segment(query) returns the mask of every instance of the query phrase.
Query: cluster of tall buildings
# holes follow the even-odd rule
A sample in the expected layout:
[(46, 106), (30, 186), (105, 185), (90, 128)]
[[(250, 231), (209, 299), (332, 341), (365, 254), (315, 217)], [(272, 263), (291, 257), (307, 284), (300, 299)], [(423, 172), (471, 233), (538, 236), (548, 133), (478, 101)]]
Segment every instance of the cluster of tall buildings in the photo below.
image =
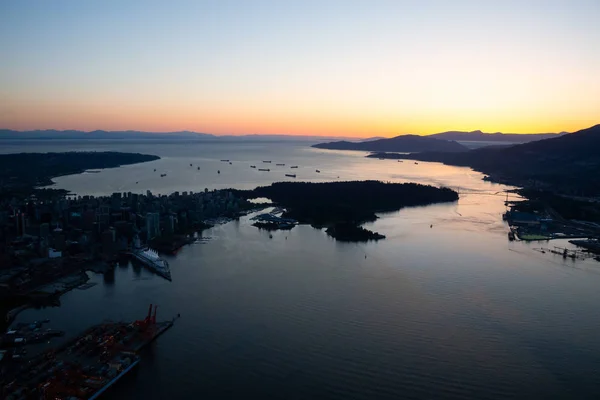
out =
[(232, 192), (226, 190), (212, 191), (176, 193), (169, 195), (155, 195), (148, 191), (145, 195), (134, 193), (114, 193), (110, 196), (75, 196), (61, 197), (48, 201), (37, 201), (33, 199), (20, 203), (13, 200), (0, 205), (0, 243), (4, 243), (0, 248), (0, 269), (5, 258), (1, 257), (11, 252), (33, 253), (37, 257), (55, 257), (59, 254), (85, 254), (92, 257), (112, 257), (117, 253), (130, 247), (135, 236), (145, 241), (189, 231), (207, 219), (236, 214), (246, 202), (234, 196)]

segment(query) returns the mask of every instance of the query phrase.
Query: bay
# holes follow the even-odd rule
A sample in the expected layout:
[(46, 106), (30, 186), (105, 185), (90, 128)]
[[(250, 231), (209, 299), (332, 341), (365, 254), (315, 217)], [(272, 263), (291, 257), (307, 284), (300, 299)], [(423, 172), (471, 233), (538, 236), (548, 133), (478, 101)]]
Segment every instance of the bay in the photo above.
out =
[[(448, 186), (461, 191), (459, 202), (407, 209), (382, 215), (367, 227), (388, 236), (384, 241), (357, 244), (337, 242), (311, 226), (300, 226), (288, 232), (273, 232), (273, 237), (251, 226), (247, 216), (202, 233), (212, 238), (208, 243), (187, 246), (170, 259), (172, 283), (130, 265), (118, 267), (112, 275), (93, 275), (91, 281), (99, 284), (88, 289), (71, 291), (61, 298), (61, 307), (23, 311), (16, 322), (50, 318), (52, 328), (67, 330), (69, 336), (105, 319), (128, 320), (143, 318), (149, 303), (159, 304), (159, 319), (181, 314), (174, 327), (144, 352), (142, 364), (111, 391), (108, 398), (178, 398), (393, 399), (500, 399), (563, 398), (594, 399), (600, 397), (600, 345), (599, 340), (600, 264), (593, 260), (575, 261), (536, 251), (536, 247), (571, 246), (565, 241), (523, 243), (507, 241), (507, 227), (502, 220), (506, 186), (482, 181), (482, 175), (469, 169), (433, 164), (367, 159), (364, 153), (316, 150), (303, 143), (211, 142), (36, 142), (3, 144), (1, 152), (93, 150), (131, 151), (162, 156), (158, 161), (57, 178), (55, 186), (80, 194), (106, 194), (116, 191), (163, 193), (233, 187), (249, 188), (289, 179), (285, 174), (294, 171), (297, 180), (318, 181), (368, 179)], [(271, 160), (270, 172), (258, 172), (249, 165), (263, 166), (262, 160)]]

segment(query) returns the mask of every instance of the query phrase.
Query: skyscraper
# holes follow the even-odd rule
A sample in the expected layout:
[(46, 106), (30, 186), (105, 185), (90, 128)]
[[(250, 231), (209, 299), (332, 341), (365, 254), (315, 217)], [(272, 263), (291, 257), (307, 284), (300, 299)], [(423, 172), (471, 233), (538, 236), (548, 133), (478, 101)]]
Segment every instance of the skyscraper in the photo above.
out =
[(148, 240), (156, 237), (160, 236), (160, 218), (159, 213), (147, 213), (146, 218), (146, 226), (147, 238)]

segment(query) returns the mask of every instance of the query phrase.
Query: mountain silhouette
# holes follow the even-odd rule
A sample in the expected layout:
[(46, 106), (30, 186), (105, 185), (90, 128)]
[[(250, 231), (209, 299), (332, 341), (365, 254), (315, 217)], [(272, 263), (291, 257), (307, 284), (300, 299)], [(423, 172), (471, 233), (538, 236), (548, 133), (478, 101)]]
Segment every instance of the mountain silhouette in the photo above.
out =
[(416, 135), (402, 135), (393, 138), (359, 142), (340, 141), (334, 142), (322, 143), (314, 145), (312, 147), (324, 149), (345, 150), (374, 151), (397, 152), (405, 152), (409, 153), (416, 152), (432, 151), (441, 152), (466, 152), (468, 148), (456, 142)]
[(76, 130), (44, 130), (18, 131), (7, 129), (0, 129), (0, 139), (27, 139), (31, 140), (48, 139), (68, 139), (72, 140), (89, 139), (167, 139), (171, 138), (184, 139), (213, 138), (214, 136), (210, 134), (200, 133), (185, 131), (159, 133), (127, 130), (125, 131), (112, 131), (96, 130), (88, 132)]
[(564, 193), (593, 196), (600, 196), (600, 124), (592, 127), (558, 137), (505, 147), (487, 147), (460, 153), (428, 152), (406, 155), (376, 153), (368, 156), (382, 158), (405, 158), (426, 161), (440, 162), (451, 165), (466, 166), (489, 175), (489, 180), (520, 186), (538, 187)]
[(433, 134), (427, 136), (433, 138), (458, 141), (476, 141), (495, 142), (518, 143), (525, 143), (544, 139), (553, 138), (566, 134), (565, 132), (559, 133), (547, 133), (525, 134), (503, 133), (499, 132), (493, 133), (485, 133), (479, 130), (469, 132), (457, 131), (451, 131)]

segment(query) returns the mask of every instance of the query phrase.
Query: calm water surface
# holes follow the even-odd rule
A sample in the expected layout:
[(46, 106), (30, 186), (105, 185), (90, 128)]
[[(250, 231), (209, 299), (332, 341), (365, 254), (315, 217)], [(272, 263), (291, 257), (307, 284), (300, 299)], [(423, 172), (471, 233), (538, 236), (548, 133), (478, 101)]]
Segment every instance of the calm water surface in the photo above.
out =
[[(468, 169), (432, 164), (365, 159), (363, 153), (320, 151), (297, 144), (255, 143), (201, 144), (73, 142), (53, 143), (30, 142), (26, 145), (2, 145), (2, 151), (124, 150), (161, 155), (159, 161), (55, 179), (57, 186), (81, 194), (102, 194), (117, 191), (165, 193), (226, 187), (249, 188), (285, 179), (291, 165), (297, 165), (298, 180), (376, 179), (401, 182), (410, 181), (454, 187), (462, 192), (458, 203), (406, 209), (383, 216), (368, 226), (388, 236), (386, 240), (364, 244), (344, 244), (331, 239), (323, 232), (304, 225), (272, 236), (251, 226), (248, 217), (216, 227), (202, 234), (213, 238), (207, 244), (189, 245), (169, 259), (173, 281), (167, 282), (145, 270), (121, 265), (111, 276), (93, 275), (94, 288), (69, 292), (61, 298), (62, 307), (24, 311), (17, 321), (51, 318), (51, 327), (66, 330), (72, 335), (104, 319), (129, 320), (143, 317), (149, 303), (159, 304), (159, 317), (167, 318), (182, 313), (175, 326), (146, 350), (139, 368), (111, 391), (108, 397), (119, 399), (141, 398), (388, 399), (516, 399), (549, 398), (600, 399), (600, 313), (600, 264), (592, 260), (572, 262), (534, 248), (569, 245), (559, 241), (527, 244), (507, 241), (507, 228), (502, 219), (505, 186), (484, 182), (481, 175)], [(271, 172), (261, 173), (248, 167), (264, 160), (272, 160)], [(218, 160), (230, 158), (232, 165)]]

